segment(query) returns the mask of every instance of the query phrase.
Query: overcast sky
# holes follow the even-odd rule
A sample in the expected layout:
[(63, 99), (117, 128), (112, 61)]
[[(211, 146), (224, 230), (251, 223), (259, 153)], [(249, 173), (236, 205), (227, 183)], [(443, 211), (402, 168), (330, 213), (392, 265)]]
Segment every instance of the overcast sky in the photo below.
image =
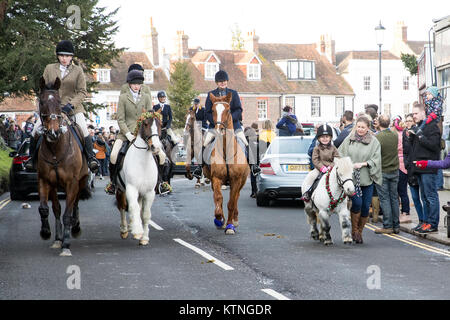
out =
[(150, 31), (150, 16), (159, 34), (159, 49), (165, 48), (168, 53), (173, 52), (174, 40), (177, 30), (183, 30), (189, 37), (189, 48), (200, 46), (205, 49), (230, 49), (231, 39), (231, 30), (236, 23), (244, 34), (254, 29), (259, 37), (261, 43), (315, 43), (322, 34), (330, 34), (336, 42), (336, 51), (357, 50), (377, 50), (374, 28), (381, 21), (386, 29), (384, 50), (392, 46), (394, 28), (397, 21), (404, 21), (408, 28), (408, 40), (428, 40), (428, 30), (433, 26), (433, 20), (450, 14), (450, 2), (446, 0), (401, 0), (340, 0), (261, 0), (257, 1), (247, 0), (181, 0), (100, 0), (98, 5), (113, 9), (121, 7), (117, 16), (120, 28), (116, 41), (117, 46), (129, 47), (129, 51), (139, 51), (143, 49), (142, 35)]

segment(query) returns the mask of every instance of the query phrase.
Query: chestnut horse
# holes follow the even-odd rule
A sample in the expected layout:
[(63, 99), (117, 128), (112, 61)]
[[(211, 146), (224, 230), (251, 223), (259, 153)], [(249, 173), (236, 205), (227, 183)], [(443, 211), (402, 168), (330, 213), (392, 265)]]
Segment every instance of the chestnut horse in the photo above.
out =
[[(196, 115), (195, 110), (191, 109), (188, 112), (185, 125), (183, 138), (183, 142), (186, 149), (186, 165), (185, 163), (186, 172), (185, 176), (191, 181), (194, 177), (191, 172), (192, 159), (195, 158), (200, 165), (200, 161), (202, 158), (202, 152), (203, 134), (202, 130), (201, 123), (196, 121)], [(197, 178), (196, 187), (200, 186), (203, 179)]]
[[(214, 213), (215, 217), (214, 222), (217, 228), (225, 228), (225, 234), (235, 234), (235, 229), (238, 225), (238, 203), (240, 192), (247, 180), (250, 171), (245, 154), (241, 147), (237, 144), (237, 139), (234, 133), (233, 121), (230, 109), (230, 104), (232, 97), (231, 92), (226, 96), (216, 97), (212, 94), (209, 95), (213, 105), (212, 108), (213, 119), (215, 126), (215, 146), (212, 152), (209, 166), (204, 166), (204, 170), (205, 176), (211, 180), (211, 184), (214, 195), (215, 211)], [(230, 184), (230, 197), (227, 205), (228, 211), (228, 219), (224, 225), (223, 200), (221, 186)]]
[[(37, 169), (38, 177), (38, 189), (40, 201), (39, 211), (41, 218), (41, 229), (40, 234), (43, 240), (48, 240), (51, 236), (50, 226), (48, 220), (49, 213), (48, 200), (51, 199), (53, 212), (55, 216), (55, 240), (51, 248), (62, 249), (60, 256), (71, 256), (70, 245), (70, 234), (75, 237), (79, 236), (81, 232), (79, 217), (78, 203), (80, 199), (86, 199), (90, 197), (90, 192), (88, 188), (88, 169), (87, 162), (77, 142), (74, 130), (82, 131), (76, 126), (71, 128), (61, 113), (60, 98), (58, 90), (62, 82), (58, 77), (52, 87), (46, 86), (45, 80), (41, 77), (40, 86), (39, 110), (43, 128), (43, 138), (38, 153)], [(57, 195), (58, 187), (64, 189), (66, 196), (66, 205), (63, 217), (64, 231), (61, 225), (61, 207)]]

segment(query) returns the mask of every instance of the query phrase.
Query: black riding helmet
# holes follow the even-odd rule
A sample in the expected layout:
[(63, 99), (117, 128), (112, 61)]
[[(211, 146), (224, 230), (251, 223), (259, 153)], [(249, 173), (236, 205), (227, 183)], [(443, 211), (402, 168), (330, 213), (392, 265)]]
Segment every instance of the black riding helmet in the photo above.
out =
[(215, 75), (215, 82), (229, 81), (229, 78), (227, 73), (223, 70), (219, 70)]
[(59, 42), (56, 47), (56, 54), (59, 55), (74, 55), (74, 48), (72, 42), (68, 40), (63, 40)]
[(166, 95), (164, 91), (159, 91), (157, 94), (157, 98), (167, 97), (166, 96)]
[(324, 124), (325, 125), (321, 125), (317, 130), (317, 134), (316, 135), (317, 139), (321, 136), (326, 135), (333, 136), (333, 134), (331, 126)]

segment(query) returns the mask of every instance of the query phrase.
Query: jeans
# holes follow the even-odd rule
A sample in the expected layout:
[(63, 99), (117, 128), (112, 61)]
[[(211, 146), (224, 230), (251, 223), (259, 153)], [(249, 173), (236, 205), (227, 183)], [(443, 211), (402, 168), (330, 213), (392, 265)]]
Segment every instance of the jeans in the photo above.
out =
[(379, 197), (381, 207), (383, 211), (383, 227), (387, 229), (393, 228), (396, 229), (400, 227), (399, 220), (399, 212), (398, 189), (399, 175), (398, 171), (391, 173), (382, 173), (382, 185), (376, 185), (376, 187)]
[(439, 202), (439, 198), (436, 186), (436, 174), (427, 174), (423, 173), (418, 175), (418, 179), (419, 183), (420, 191), (424, 195), (425, 199), (424, 208), (425, 206), (428, 213), (426, 223), (431, 224), (432, 228), (437, 228), (439, 223), (439, 208), (440, 204)]
[(425, 198), (423, 192), (420, 192), (419, 187), (420, 186), (411, 186), (410, 184), (410, 190), (413, 202), (420, 222), (424, 222), (427, 220), (428, 214), (427, 207), (423, 204), (425, 204)]
[(444, 180), (443, 175), (443, 171), (442, 169), (438, 169), (436, 179), (436, 186), (438, 190), (441, 189), (443, 189)]
[(408, 182), (408, 175), (399, 170), (399, 179), (398, 186), (397, 191), (398, 189), (398, 194), (401, 200), (401, 212), (408, 214), (410, 213), (410, 203), (407, 190)]
[(362, 196), (363, 197), (359, 197), (356, 193), (352, 198), (351, 196), (352, 203), (351, 212), (361, 212), (361, 217), (368, 217), (369, 215), (369, 208), (372, 200), (372, 196), (374, 188), (374, 184), (372, 184), (368, 186), (361, 186)]

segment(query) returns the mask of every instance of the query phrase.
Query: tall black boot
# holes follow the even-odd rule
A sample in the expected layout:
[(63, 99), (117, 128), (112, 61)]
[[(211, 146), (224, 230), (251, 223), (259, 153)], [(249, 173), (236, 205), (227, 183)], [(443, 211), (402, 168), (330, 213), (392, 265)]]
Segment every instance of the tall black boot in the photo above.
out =
[(85, 148), (84, 146), (85, 155), (87, 159), (89, 168), (93, 173), (97, 173), (99, 166), (98, 160), (95, 158), (95, 154), (93, 151), (93, 145), (92, 138), (89, 136), (85, 138)]
[(117, 169), (117, 165), (110, 162), (109, 165), (110, 181), (106, 187), (105, 188), (105, 192), (109, 194), (114, 195), (116, 190), (116, 185)]
[(37, 158), (38, 154), (37, 149), (37, 143), (38, 139), (35, 139), (32, 135), (30, 138), (29, 154), (30, 158), (25, 165), (26, 169), (31, 170), (36, 170), (37, 166)]
[(205, 148), (206, 147), (202, 146), (201, 159), (201, 163), (199, 163), (199, 164), (193, 172), (192, 174), (195, 178), (200, 179), (201, 179), (203, 172), (202, 167), (203, 169), (204, 161), (204, 152)]

